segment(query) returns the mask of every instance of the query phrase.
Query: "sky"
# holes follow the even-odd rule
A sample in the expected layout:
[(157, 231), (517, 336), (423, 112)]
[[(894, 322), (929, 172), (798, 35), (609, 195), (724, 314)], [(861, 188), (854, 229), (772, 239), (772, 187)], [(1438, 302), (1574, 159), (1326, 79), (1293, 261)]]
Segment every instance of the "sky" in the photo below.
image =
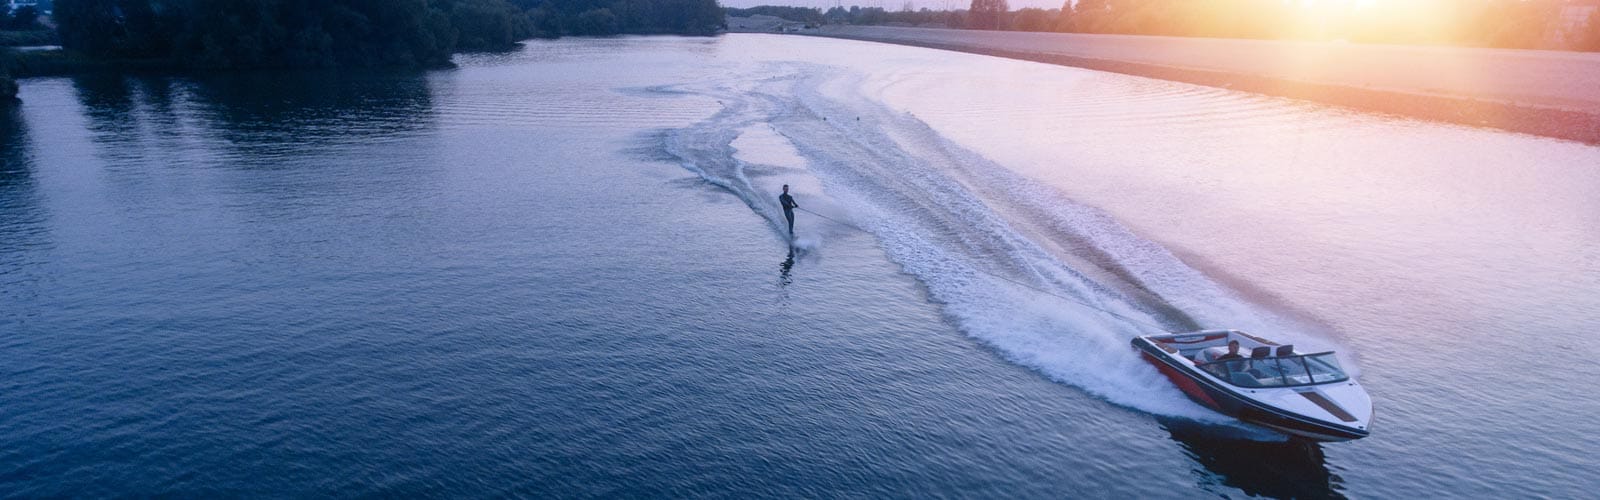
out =
[[(900, 10), (907, 0), (721, 0), (721, 4), (726, 7), (746, 8), (761, 5), (785, 5), (807, 7), (816, 7), (825, 9), (838, 5), (848, 8), (853, 5), (864, 7), (881, 7), (888, 10)], [(928, 8), (938, 10), (967, 8), (971, 4), (971, 0), (911, 0), (914, 9)], [(1049, 8), (1060, 8), (1064, 0), (1008, 0), (1008, 4), (1012, 10), (1028, 7)]]

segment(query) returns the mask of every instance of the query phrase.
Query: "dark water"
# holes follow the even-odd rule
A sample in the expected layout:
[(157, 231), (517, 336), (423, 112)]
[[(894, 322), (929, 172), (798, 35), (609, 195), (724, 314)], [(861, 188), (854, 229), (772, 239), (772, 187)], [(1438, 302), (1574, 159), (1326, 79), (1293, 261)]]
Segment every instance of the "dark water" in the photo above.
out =
[[(808, 497), (1591, 496), (1599, 431), (1592, 392), (1600, 276), (1594, 148), (1500, 133), (1399, 122), (1154, 82), (924, 50), (801, 38), (728, 36), (717, 39), (642, 38), (537, 42), (514, 54), (460, 57), (460, 69), (422, 74), (331, 73), (59, 78), (24, 81), (22, 102), (0, 124), (0, 495), (804, 496)], [(1172, 328), (1244, 326), (1346, 351), (1379, 406), (1373, 438), (1331, 446), (1291, 442), (1194, 407), (1135, 357), (1125, 342), (1142, 328), (993, 278), (998, 275)], [(1276, 118), (1304, 121), (1296, 156), (1321, 148), (1362, 151), (1359, 161), (1306, 161), (1308, 174), (1268, 175), (1247, 168), (1290, 153), (1285, 139), (1218, 144), (1185, 134), (1230, 127), (1241, 136), (1282, 129)], [(1447, 144), (1483, 144), (1464, 179), (1423, 167), (1453, 163), (1391, 156), (1396, 141), (1423, 152)], [(791, 183), (804, 207), (868, 231), (802, 215), (797, 254), (787, 249), (772, 194)], [(1209, 192), (1211, 211), (1171, 206), (1180, 192)], [(1025, 96), (1065, 89), (1081, 98), (1045, 104)], [(1349, 164), (1383, 167), (1341, 184)], [(1397, 191), (1346, 204), (1311, 201)]]

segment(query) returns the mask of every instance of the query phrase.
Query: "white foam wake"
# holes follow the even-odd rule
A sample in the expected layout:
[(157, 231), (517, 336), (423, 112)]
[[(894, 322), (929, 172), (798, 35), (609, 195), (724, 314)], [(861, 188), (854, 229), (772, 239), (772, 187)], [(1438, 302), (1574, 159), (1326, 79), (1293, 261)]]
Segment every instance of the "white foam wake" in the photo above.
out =
[(1203, 326), (1278, 330), (1284, 321), (1254, 307), (1184, 264), (1159, 245), (1140, 238), (1100, 211), (1073, 202), (1054, 189), (1029, 181), (949, 141), (917, 119), (862, 97), (860, 76), (835, 68), (798, 64), (754, 68), (755, 77), (730, 72), (723, 81), (684, 86), (677, 90), (707, 94), (723, 102), (724, 110), (706, 121), (670, 133), (667, 148), (693, 172), (739, 196), (777, 228), (783, 227), (781, 211), (747, 173), (753, 165), (737, 158), (731, 145), (741, 132), (758, 123), (786, 139), (828, 196), (833, 209), (878, 238), (889, 257), (918, 279), (961, 331), (992, 346), (1007, 359), (1117, 404), (1157, 414), (1219, 423), (1232, 421), (1190, 402), (1129, 347), (1131, 337), (1157, 329), (1180, 330)]

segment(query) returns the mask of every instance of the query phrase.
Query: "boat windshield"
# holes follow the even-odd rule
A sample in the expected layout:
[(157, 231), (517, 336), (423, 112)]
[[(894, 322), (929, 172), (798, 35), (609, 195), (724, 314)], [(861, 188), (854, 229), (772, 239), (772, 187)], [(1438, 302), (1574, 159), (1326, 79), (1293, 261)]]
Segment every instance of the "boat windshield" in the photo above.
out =
[(1332, 352), (1326, 353), (1266, 358), (1253, 358), (1235, 359), (1202, 365), (1203, 369), (1215, 376), (1236, 386), (1254, 388), (1296, 386), (1332, 383), (1348, 380), (1348, 375), (1343, 372)]

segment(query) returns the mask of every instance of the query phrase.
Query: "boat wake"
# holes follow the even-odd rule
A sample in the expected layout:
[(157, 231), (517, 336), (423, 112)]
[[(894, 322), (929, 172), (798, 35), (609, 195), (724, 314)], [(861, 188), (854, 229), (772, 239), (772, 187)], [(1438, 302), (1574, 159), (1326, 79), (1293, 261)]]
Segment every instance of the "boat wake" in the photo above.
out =
[[(787, 237), (787, 225), (775, 199), (776, 181), (816, 183), (812, 192), (800, 191), (809, 209), (873, 234), (891, 259), (919, 280), (959, 330), (991, 346), (1005, 358), (1116, 404), (1155, 414), (1211, 423), (1235, 422), (1189, 401), (1130, 348), (1128, 339), (1140, 334), (1222, 327), (1274, 332), (1304, 331), (1291, 321), (1251, 304), (1184, 263), (1160, 245), (1138, 236), (1098, 209), (1073, 202), (1060, 191), (1022, 177), (950, 141), (912, 115), (871, 101), (860, 91), (866, 77), (839, 68), (785, 62), (728, 74), (717, 80), (656, 89), (661, 92), (698, 94), (719, 100), (722, 110), (704, 121), (665, 133), (664, 148), (686, 168), (741, 199), (767, 221), (777, 236)], [(742, 159), (734, 143), (751, 130), (770, 130), (793, 150), (801, 165), (778, 165)], [(817, 249), (836, 226), (803, 231), (796, 240)], [(1316, 337), (1294, 341), (1315, 345)]]

